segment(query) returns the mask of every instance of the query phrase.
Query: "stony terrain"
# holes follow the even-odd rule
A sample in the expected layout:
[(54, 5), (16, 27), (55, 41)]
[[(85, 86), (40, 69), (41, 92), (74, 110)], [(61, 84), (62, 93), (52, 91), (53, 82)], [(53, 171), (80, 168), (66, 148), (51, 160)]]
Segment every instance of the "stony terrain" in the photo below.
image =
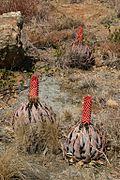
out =
[[(11, 71), (5, 69), (1, 69), (0, 74), (0, 130), (0, 176), (1, 180), (15, 179), (42, 180), (60, 180), (65, 179), (76, 180), (80, 179), (91, 180), (101, 179), (108, 180), (116, 180), (120, 179), (120, 175), (119, 171), (120, 167), (120, 109), (119, 111), (120, 102), (120, 34), (112, 36), (116, 31), (116, 29), (120, 31), (119, 2), (115, 1), (117, 4), (113, 3), (111, 8), (111, 1), (109, 1), (85, 0), (77, 3), (61, 1), (51, 1), (43, 5), (45, 13), (40, 9), (42, 7), (38, 3), (38, 7), (41, 12), (37, 18), (33, 17), (28, 23), (25, 22), (22, 33), (22, 38), (23, 46), (25, 50), (27, 59), (30, 63), (30, 67), (27, 69), (28, 64), (23, 67), (23, 69)], [(92, 117), (93, 123), (102, 123), (105, 130), (106, 130), (108, 137), (110, 143), (106, 158), (96, 163), (95, 162), (82, 166), (79, 162), (74, 165), (69, 165), (63, 158), (61, 150), (56, 154), (47, 153), (46, 155), (42, 154), (28, 154), (23, 152), (19, 152), (16, 148), (15, 135), (10, 125), (11, 119), (15, 110), (19, 107), (22, 102), (26, 102), (27, 98), (30, 75), (34, 72), (40, 75), (40, 100), (42, 103), (46, 103), (52, 106), (57, 116), (57, 120), (59, 124), (60, 131), (67, 133), (70, 127), (81, 118), (83, 98), (87, 93), (93, 96)], [(95, 58), (95, 64), (90, 70), (78, 69), (79, 68), (60, 67), (64, 59), (64, 50), (68, 51), (75, 38), (75, 34), (80, 25), (83, 25), (85, 30), (85, 42), (92, 48)], [(64, 142), (64, 137), (60, 137), (60, 141)]]

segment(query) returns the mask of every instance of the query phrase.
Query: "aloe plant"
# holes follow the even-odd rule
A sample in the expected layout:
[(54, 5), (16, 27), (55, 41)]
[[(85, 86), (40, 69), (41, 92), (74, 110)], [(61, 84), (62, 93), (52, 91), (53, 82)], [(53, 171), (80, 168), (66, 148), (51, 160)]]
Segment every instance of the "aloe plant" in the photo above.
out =
[(101, 129), (92, 124), (91, 119), (91, 113), (92, 97), (90, 96), (85, 96), (84, 98), (84, 102), (82, 118), (80, 122), (73, 127), (71, 129), (66, 139), (64, 146), (64, 154), (67, 159), (72, 159), (73, 162), (76, 162), (81, 160), (86, 163), (91, 161), (92, 160), (97, 160), (102, 156), (103, 156), (106, 146), (106, 139), (105, 132)]
[(23, 116), (24, 118), (25, 116), (25, 124), (41, 122), (51, 121), (49, 122), (54, 123), (56, 121), (55, 114), (52, 109), (53, 108), (46, 106), (48, 105), (42, 105), (39, 100), (39, 80), (37, 75), (33, 74), (30, 81), (30, 85), (28, 98), (28, 102), (27, 104), (23, 103), (15, 113), (14, 116), (12, 124), (14, 128), (17, 128), (21, 122), (20, 122)]
[(95, 63), (94, 58), (92, 54), (92, 51), (87, 45), (83, 44), (83, 35), (84, 37), (83, 31), (83, 27), (80, 27), (78, 32), (76, 34), (76, 39), (74, 43), (72, 45), (68, 50), (68, 51), (65, 56), (64, 61), (65, 66), (73, 68), (78, 68), (87, 70), (88, 69), (92, 67)]

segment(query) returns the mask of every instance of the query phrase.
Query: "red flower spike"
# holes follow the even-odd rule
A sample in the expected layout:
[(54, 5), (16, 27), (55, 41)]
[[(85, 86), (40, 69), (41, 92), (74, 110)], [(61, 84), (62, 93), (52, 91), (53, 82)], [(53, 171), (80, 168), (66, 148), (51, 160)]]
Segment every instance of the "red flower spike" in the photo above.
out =
[(91, 122), (91, 113), (92, 101), (92, 97), (90, 96), (85, 96), (84, 98), (84, 102), (82, 116), (82, 121), (81, 119), (82, 124), (90, 124)]
[(33, 74), (30, 81), (29, 93), (29, 97), (32, 98), (37, 98), (39, 93), (39, 80), (37, 75)]
[(84, 27), (80, 26), (79, 30), (76, 35), (77, 42), (82, 43), (83, 41), (83, 28)]

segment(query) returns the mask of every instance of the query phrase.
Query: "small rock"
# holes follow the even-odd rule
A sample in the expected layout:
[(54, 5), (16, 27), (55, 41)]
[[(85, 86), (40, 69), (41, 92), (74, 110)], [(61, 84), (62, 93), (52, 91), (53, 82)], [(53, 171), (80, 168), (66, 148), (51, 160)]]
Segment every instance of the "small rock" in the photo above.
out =
[(118, 104), (115, 100), (109, 99), (106, 104), (108, 107), (114, 108), (118, 108), (119, 105)]

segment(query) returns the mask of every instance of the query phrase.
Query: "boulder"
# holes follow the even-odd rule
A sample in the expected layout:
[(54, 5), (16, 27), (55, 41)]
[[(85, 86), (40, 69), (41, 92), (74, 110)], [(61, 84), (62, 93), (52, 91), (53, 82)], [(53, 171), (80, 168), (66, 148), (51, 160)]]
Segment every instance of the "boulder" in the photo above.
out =
[(13, 12), (5, 13), (1, 15), (0, 16), (0, 68), (14, 68), (20, 65), (24, 58), (24, 51), (22, 46), (21, 37), (21, 32), (23, 25), (23, 19), (21, 14), (18, 10), (18, 12)]

